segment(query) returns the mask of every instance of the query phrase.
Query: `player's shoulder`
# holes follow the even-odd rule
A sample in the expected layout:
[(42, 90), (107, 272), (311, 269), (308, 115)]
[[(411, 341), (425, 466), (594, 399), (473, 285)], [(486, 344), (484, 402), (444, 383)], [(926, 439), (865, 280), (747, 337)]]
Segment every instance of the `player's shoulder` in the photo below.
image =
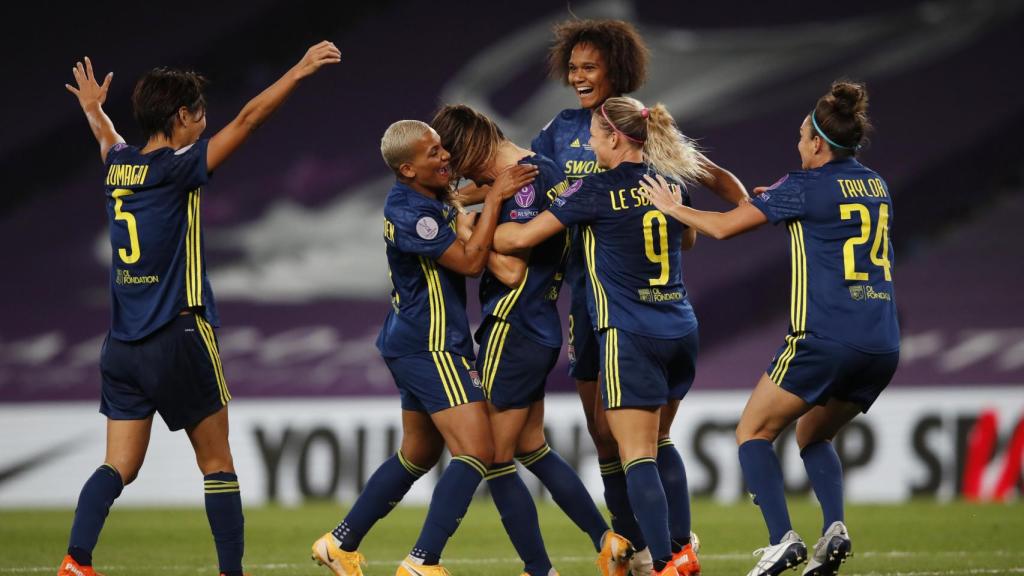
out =
[(140, 151), (138, 147), (122, 142), (120, 142), (115, 144), (107, 151), (106, 162), (108, 164), (122, 163), (129, 159), (137, 157), (140, 155)]
[(554, 116), (542, 130), (546, 131), (551, 130), (558, 131), (566, 126), (576, 126), (582, 122), (590, 123), (590, 114), (589, 110), (578, 108), (571, 108), (562, 110)]
[(384, 212), (385, 217), (397, 225), (415, 225), (417, 221), (425, 216), (441, 220), (447, 220), (448, 214), (443, 203), (435, 199), (429, 198), (417, 192), (411, 188), (399, 182), (395, 182), (385, 199)]

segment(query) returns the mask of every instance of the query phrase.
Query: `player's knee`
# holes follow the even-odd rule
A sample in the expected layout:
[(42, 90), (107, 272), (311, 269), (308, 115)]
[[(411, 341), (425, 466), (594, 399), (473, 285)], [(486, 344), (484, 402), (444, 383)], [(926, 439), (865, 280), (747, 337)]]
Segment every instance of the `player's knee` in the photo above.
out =
[(780, 431), (766, 422), (748, 422), (741, 419), (740, 423), (738, 424), (735, 432), (737, 445), (741, 445), (751, 440), (765, 440), (772, 442), (776, 439)]
[(122, 462), (113, 462), (109, 461), (104, 464), (113, 469), (121, 479), (122, 483), (122, 486), (126, 486), (132, 482), (137, 478), (141, 465), (133, 465)]
[(203, 475), (207, 475), (218, 472), (223, 472), (234, 473), (233, 460), (229, 453), (227, 456), (206, 457), (197, 459), (198, 466)]

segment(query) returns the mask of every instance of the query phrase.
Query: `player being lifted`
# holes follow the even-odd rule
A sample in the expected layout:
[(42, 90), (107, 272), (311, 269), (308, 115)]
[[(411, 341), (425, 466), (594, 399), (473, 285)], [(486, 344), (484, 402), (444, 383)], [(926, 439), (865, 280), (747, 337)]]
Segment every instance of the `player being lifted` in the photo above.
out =
[(200, 203), (209, 176), (278, 108), (301, 81), (325, 65), (340, 62), (340, 51), (326, 40), (314, 46), (286, 74), (246, 104), (235, 119), (209, 139), (200, 138), (206, 127), (205, 79), (193, 72), (156, 67), (137, 82), (132, 96), (133, 112), (147, 141), (142, 148), (126, 144), (103, 109), (112, 78), (111, 72), (98, 84), (89, 58), (72, 68), (76, 86), (64, 85), (76, 96), (98, 142), (106, 174), (105, 187), (112, 256), (111, 283), (112, 324), (100, 356), (102, 379), (100, 411), (108, 417), (105, 463), (91, 475), (81, 490), (65, 557), (57, 576), (93, 576), (92, 554), (110, 507), (126, 485), (136, 478), (147, 451), (154, 412), (159, 412), (170, 430), (186, 429), (204, 479), (206, 511), (215, 542), (221, 574), (241, 576), (244, 536), (240, 492), (228, 441), (228, 390), (220, 360), (214, 328), (219, 324), (213, 293), (206, 273)]
[(674, 204), (663, 181), (646, 178), (646, 194), (662, 211), (712, 237), (727, 238), (767, 223), (786, 223), (790, 236), (792, 290), (789, 333), (750, 396), (736, 431), (740, 461), (748, 488), (762, 511), (769, 533), (769, 546), (759, 550), (761, 557), (748, 576), (776, 575), (806, 559), (806, 545), (792, 528), (785, 500), (781, 467), (771, 445), (783, 429), (796, 420), (796, 437), (811, 485), (821, 505), (824, 523), (804, 575), (834, 575), (853, 549), (844, 521), (841, 464), (831, 440), (853, 417), (867, 411), (893, 377), (899, 359), (899, 330), (893, 289), (892, 246), (888, 236), (894, 212), (887, 185), (878, 174), (857, 161), (856, 155), (871, 127), (867, 114), (868, 92), (862, 84), (838, 81), (817, 102), (800, 126), (797, 146), (802, 170), (791, 172), (768, 188), (758, 188), (752, 202), (725, 213), (699, 211)]
[(600, 389), (607, 419), (623, 464), (630, 504), (652, 555), (654, 575), (694, 574), (700, 565), (685, 558), (677, 571), (677, 558), (693, 551), (683, 544), (691, 535), (677, 532), (677, 526), (689, 521), (689, 496), (685, 489), (666, 495), (657, 461), (660, 440), (666, 437), (680, 402), (693, 382), (698, 343), (697, 322), (683, 285), (681, 250), (694, 242), (694, 232), (667, 218), (637, 193), (639, 177), (652, 171), (680, 181), (697, 182), (706, 177), (701, 157), (689, 140), (679, 132), (664, 105), (649, 109), (635, 99), (615, 96), (596, 108), (591, 120), (589, 140), (599, 165), (607, 170), (576, 181), (543, 212), (526, 224), (503, 223), (495, 237), (495, 249), (504, 253), (529, 248), (575, 224), (581, 227), (587, 276), (588, 304), (595, 332), (599, 333), (602, 382)]
[(339, 576), (361, 575), (362, 555), (356, 550), (365, 534), (401, 500), (415, 481), (435, 465), (446, 445), (453, 458), (435, 487), (423, 528), (413, 550), (397, 569), (397, 576), (444, 576), (448, 571), (440, 565), (442, 551), (467, 510), (475, 490), (491, 465), (494, 452), (490, 426), (480, 382), (471, 366), (474, 354), (466, 312), (465, 276), (479, 276), (487, 262), (501, 203), (534, 180), (538, 170), (534, 165), (516, 165), (496, 176), (473, 232), (461, 240), (455, 230), (467, 216), (448, 203), (450, 179), (449, 155), (436, 132), (427, 123), (404, 119), (389, 126), (381, 141), (382, 156), (397, 178), (387, 196), (384, 209), (384, 239), (392, 285), (391, 308), (376, 342), (401, 394), (403, 435), (400, 450), (376, 470), (346, 517), (334, 530), (325, 534), (312, 545), (313, 558)]
[[(544, 433), (544, 397), (547, 375), (557, 363), (562, 337), (557, 301), (569, 244), (567, 232), (552, 237), (521, 257), (492, 254), (480, 284), (480, 298), (484, 319), (475, 336), (481, 348), (477, 364), (488, 406), (495, 444), (495, 460), (486, 479), (504, 526), (531, 576), (545, 576), (553, 569), (543, 543), (533, 498), (516, 471), (513, 457), (538, 477), (561, 508), (592, 539), (602, 574), (625, 574), (630, 547), (628, 540), (612, 532), (572, 467), (547, 444)], [(431, 122), (451, 154), (455, 176), (469, 179), (479, 186), (489, 186), (502, 171), (517, 165), (536, 165), (539, 171), (537, 179), (503, 203), (498, 222), (527, 222), (542, 211), (569, 186), (562, 171), (547, 158), (520, 147), (506, 138), (498, 126), (484, 115), (465, 105), (444, 106)]]
[[(574, 91), (580, 107), (567, 109), (557, 114), (532, 142), (532, 150), (550, 158), (563, 169), (570, 182), (599, 171), (598, 162), (589, 143), (592, 114), (610, 97), (621, 96), (639, 89), (646, 80), (648, 52), (641, 36), (631, 24), (620, 20), (568, 20), (557, 25), (547, 59), (551, 76), (562, 81)], [(570, 374), (574, 377), (600, 463), (606, 503), (611, 514), (613, 528), (632, 540), (639, 551), (631, 563), (632, 571), (646, 574), (650, 569), (651, 557), (630, 508), (625, 479), (614, 438), (608, 430), (597, 388), (599, 369), (598, 338), (588, 311), (583, 251), (578, 230), (574, 225), (572, 231), (574, 240), (566, 272), (571, 294), (569, 326)], [(685, 469), (668, 435), (667, 429), (660, 436), (657, 460), (661, 477), (670, 500), (677, 494), (687, 494)], [(702, 156), (700, 160), (704, 169), (699, 182), (725, 200), (737, 205), (748, 197), (742, 183), (731, 173)], [(697, 571), (696, 556), (689, 541), (691, 537), (688, 504), (680, 502), (673, 505), (682, 511), (673, 518), (673, 537), (684, 549), (677, 550), (680, 571)]]

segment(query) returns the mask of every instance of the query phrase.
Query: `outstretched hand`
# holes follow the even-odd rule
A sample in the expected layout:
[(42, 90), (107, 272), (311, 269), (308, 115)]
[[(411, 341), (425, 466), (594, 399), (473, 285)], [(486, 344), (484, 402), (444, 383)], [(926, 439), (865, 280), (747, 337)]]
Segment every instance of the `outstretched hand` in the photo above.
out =
[(335, 64), (340, 62), (341, 56), (340, 51), (334, 43), (326, 40), (325, 40), (309, 48), (299, 63), (295, 65), (294, 70), (297, 79), (301, 79), (309, 76), (315, 73), (325, 64)]
[(659, 210), (663, 212), (668, 212), (674, 207), (681, 204), (681, 191), (678, 185), (673, 184), (669, 184), (665, 178), (659, 174), (655, 178), (646, 173), (640, 183), (640, 194), (650, 200), (653, 205)]
[(511, 197), (521, 189), (531, 183), (539, 173), (539, 169), (534, 164), (516, 164), (505, 169), (496, 177), (491, 187), (490, 193), (497, 193), (502, 201)]
[(76, 86), (65, 84), (66, 89), (77, 97), (83, 109), (91, 103), (95, 103), (102, 106), (105, 102), (113, 74), (109, 71), (102, 84), (97, 83), (90, 58), (86, 56), (84, 62), (78, 61), (72, 70)]

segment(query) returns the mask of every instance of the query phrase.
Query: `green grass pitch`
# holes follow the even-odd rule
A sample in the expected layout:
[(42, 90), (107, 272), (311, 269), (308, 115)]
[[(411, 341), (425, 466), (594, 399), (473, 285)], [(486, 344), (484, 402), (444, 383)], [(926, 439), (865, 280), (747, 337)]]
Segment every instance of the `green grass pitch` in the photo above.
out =
[[(854, 555), (840, 574), (847, 575), (885, 575), (1024, 574), (1024, 503), (1001, 505), (914, 503), (889, 506), (849, 506), (847, 518), (854, 544)], [(203, 509), (146, 509), (114, 507), (95, 553), (96, 567), (107, 576), (149, 575), (168, 576), (216, 575), (216, 558)], [(310, 543), (341, 520), (343, 508), (332, 504), (313, 504), (295, 508), (266, 507), (246, 509), (246, 570), (256, 576), (266, 575), (329, 576), (329, 572), (309, 560)], [(766, 544), (766, 534), (758, 510), (750, 504), (726, 505), (699, 500), (694, 506), (694, 527), (702, 541), (702, 563), (705, 575), (745, 574), (753, 564), (752, 550)], [(72, 510), (0, 510), (0, 574), (54, 574), (65, 549)], [(477, 499), (445, 553), (444, 562), (455, 576), (518, 575), (522, 568), (501, 527), (500, 519), (489, 500)], [(416, 539), (425, 511), (423, 507), (401, 506), (373, 529), (360, 548), (368, 559), (367, 576), (390, 576)], [(551, 503), (539, 504), (541, 523), (550, 556), (562, 576), (598, 574), (593, 564), (594, 554), (586, 537)], [(790, 503), (795, 527), (812, 546), (821, 528), (817, 506), (806, 500)]]

